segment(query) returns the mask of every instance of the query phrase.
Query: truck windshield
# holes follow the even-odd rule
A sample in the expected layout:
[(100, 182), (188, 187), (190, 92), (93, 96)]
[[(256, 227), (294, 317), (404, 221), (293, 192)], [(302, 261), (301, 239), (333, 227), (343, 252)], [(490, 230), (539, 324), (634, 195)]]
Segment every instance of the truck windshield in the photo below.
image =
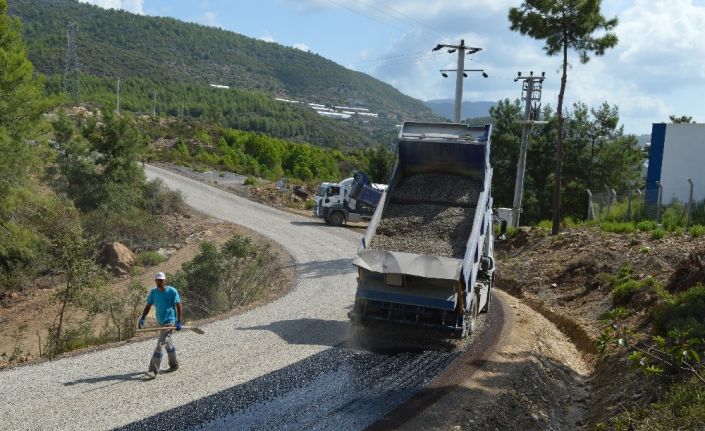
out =
[(325, 196), (326, 192), (328, 188), (327, 186), (320, 186), (320, 187), (317, 193), (317, 196)]

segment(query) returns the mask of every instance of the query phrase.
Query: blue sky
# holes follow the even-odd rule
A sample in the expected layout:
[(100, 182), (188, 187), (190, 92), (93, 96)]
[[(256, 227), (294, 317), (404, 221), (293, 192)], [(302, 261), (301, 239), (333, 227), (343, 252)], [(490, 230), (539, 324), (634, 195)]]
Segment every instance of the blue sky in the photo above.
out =
[[(457, 43), (463, 37), (468, 45), (483, 48), (465, 68), (484, 68), (490, 76), (487, 80), (474, 73), (465, 81), (463, 98), (467, 101), (514, 99), (520, 95), (520, 85), (512, 81), (518, 71), (546, 71), (543, 102), (555, 107), (559, 85), (560, 58), (546, 56), (541, 49), (542, 44), (510, 31), (507, 16), (508, 7), (520, 5), (521, 0), (239, 0), (235, 1), (215, 0), (190, 1), (180, 0), (81, 0), (108, 8), (118, 8), (141, 14), (163, 16), (224, 28), (247, 36), (315, 52), (344, 66), (367, 73), (393, 85), (404, 93), (423, 100), (453, 97), (455, 79), (442, 79), (438, 69), (455, 67), (456, 56), (443, 51), (430, 53), (437, 43)], [(639, 134), (650, 133), (652, 122), (667, 121), (670, 114), (689, 115), (699, 122), (705, 122), (705, 42), (705, 0), (605, 0), (602, 12), (609, 17), (616, 16), (621, 21), (616, 31), (620, 39), (618, 47), (584, 65), (572, 57), (568, 80), (567, 103), (582, 101), (593, 108), (605, 101), (618, 105), (626, 132)]]

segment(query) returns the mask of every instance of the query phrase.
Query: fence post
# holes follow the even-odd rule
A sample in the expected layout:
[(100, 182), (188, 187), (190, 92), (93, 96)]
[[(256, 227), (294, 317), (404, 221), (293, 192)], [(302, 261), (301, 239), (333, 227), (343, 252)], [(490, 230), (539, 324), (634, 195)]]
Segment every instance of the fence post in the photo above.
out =
[(589, 189), (586, 189), (588, 196), (588, 210), (586, 218), (588, 220), (594, 220), (595, 218), (595, 213), (593, 204), (592, 193)]
[(607, 212), (605, 216), (605, 217), (609, 217), (610, 213), (611, 213), (612, 197), (612, 193), (610, 188), (608, 187), (610, 186), (605, 186), (607, 191)]
[(660, 181), (657, 181), (656, 184), (658, 188), (657, 210), (656, 215), (656, 223), (659, 224), (660, 220), (662, 204), (663, 191), (663, 187)]
[(687, 210), (686, 229), (690, 228), (692, 210), (693, 204), (693, 189), (694, 185), (692, 180), (693, 179), (689, 178), (687, 180), (689, 184), (689, 194)]

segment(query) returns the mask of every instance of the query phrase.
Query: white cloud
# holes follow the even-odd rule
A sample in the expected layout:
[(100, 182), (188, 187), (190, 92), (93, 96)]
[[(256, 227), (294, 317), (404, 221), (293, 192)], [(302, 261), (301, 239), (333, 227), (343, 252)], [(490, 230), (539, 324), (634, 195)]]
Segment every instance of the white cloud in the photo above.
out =
[(197, 19), (197, 23), (198, 22), (207, 26), (223, 28), (223, 27), (218, 21), (218, 17), (216, 12), (210, 11), (206, 11), (202, 16)]
[(276, 42), (276, 41), (272, 35), (268, 32), (264, 35), (259, 37), (258, 39), (265, 42), (272, 43)]
[(700, 85), (705, 77), (705, 45), (703, 41), (703, 28), (705, 28), (705, 7), (695, 5), (692, 0), (682, 0), (654, 1), (636, 0), (635, 4), (623, 13), (617, 31), (620, 42), (617, 48), (619, 55), (618, 62), (621, 74), (630, 76), (633, 81), (637, 83), (642, 90), (659, 93), (690, 85)]
[(310, 47), (307, 45), (303, 43), (297, 43), (291, 46), (294, 48), (306, 52), (310, 51)]
[(143, 4), (143, 0), (79, 0), (80, 2), (93, 4), (106, 9), (120, 9), (128, 11), (133, 13), (140, 14), (144, 14)]

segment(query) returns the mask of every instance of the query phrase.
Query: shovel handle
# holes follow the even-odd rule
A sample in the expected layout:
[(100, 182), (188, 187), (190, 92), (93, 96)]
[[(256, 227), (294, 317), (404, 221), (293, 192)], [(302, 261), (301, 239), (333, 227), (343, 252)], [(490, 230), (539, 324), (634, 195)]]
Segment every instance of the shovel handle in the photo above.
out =
[[(164, 326), (162, 327), (146, 328), (140, 329), (136, 329), (135, 332), (138, 333), (147, 332), (151, 332), (165, 330), (175, 330), (177, 326)], [(197, 333), (202, 334), (203, 334), (203, 330), (197, 327), (193, 326), (182, 326), (182, 330), (191, 330)]]

